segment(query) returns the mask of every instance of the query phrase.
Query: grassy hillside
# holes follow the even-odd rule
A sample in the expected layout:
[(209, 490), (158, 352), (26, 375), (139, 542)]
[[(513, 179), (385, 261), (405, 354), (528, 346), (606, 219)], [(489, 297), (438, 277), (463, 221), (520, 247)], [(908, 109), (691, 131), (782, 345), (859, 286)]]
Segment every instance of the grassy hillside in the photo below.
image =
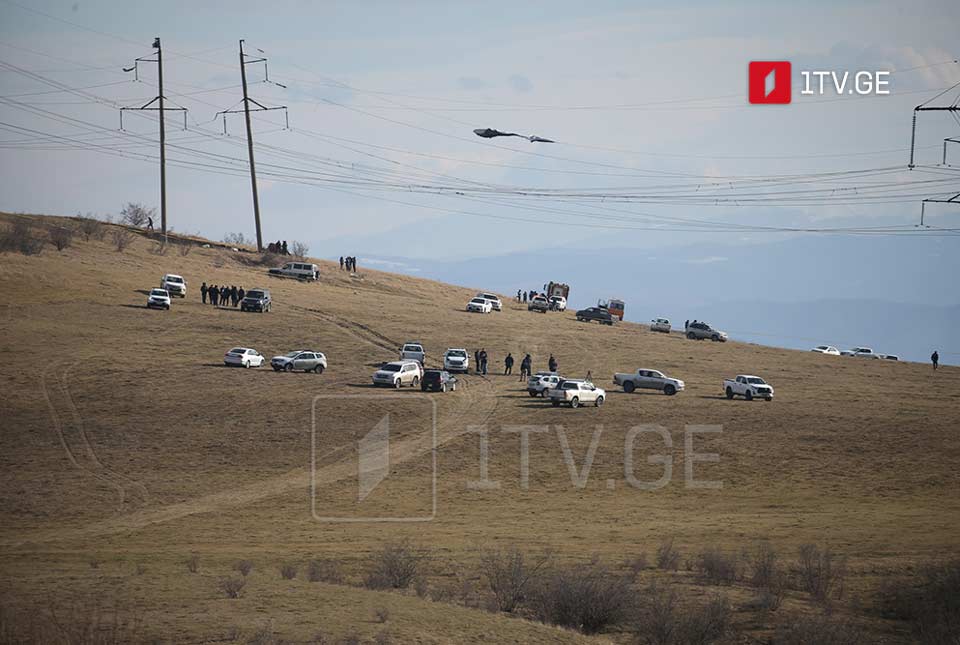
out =
[[(492, 316), (464, 312), (472, 290), (364, 269), (355, 277), (321, 261), (322, 280), (312, 284), (269, 277), (252, 254), (195, 246), (158, 255), (153, 242), (139, 235), (124, 252), (115, 251), (109, 234), (102, 240), (77, 238), (60, 252), (48, 244), (39, 255), (0, 254), (4, 295), (0, 317), (0, 465), (0, 574), (8, 615), (45, 617), (50, 608), (96, 600), (139, 616), (141, 636), (200, 642), (246, 639), (261, 629), (300, 643), (322, 631), (328, 639), (390, 637), (399, 642), (628, 642), (636, 636), (626, 625), (591, 636), (481, 609), (487, 602), (478, 554), (497, 547), (553, 552), (556, 565), (597, 561), (618, 572), (645, 554), (649, 565), (631, 567), (638, 598), (652, 581), (677, 589), (690, 604), (723, 592), (730, 600), (736, 641), (766, 637), (798, 616), (821, 612), (809, 594), (791, 586), (779, 611), (758, 615), (744, 576), (718, 591), (696, 573), (697, 554), (710, 547), (737, 554), (768, 540), (789, 566), (802, 544), (815, 543), (848, 559), (845, 592), (833, 609), (865, 632), (865, 640), (909, 641), (908, 625), (881, 616), (874, 603), (880, 584), (925, 562), (955, 556), (959, 545), (960, 369), (846, 359), (737, 343), (692, 342), (627, 323), (610, 328), (577, 323), (571, 313), (534, 314), (512, 301)], [(444, 395), (374, 390), (369, 375), (406, 340), (422, 340), (434, 365), (446, 347), (487, 348), (492, 374), (463, 376), (457, 392)], [(531, 353), (539, 370), (553, 352), (566, 376), (591, 375), (609, 394), (601, 408), (558, 409), (528, 396), (518, 378), (499, 375), (506, 352)], [(371, 553), (404, 538), (431, 553), (419, 593), (370, 591), (359, 586)], [(223, 368), (222, 354), (236, 344), (254, 347), (267, 356), (302, 348), (326, 352), (330, 365), (323, 375)], [(358, 441), (391, 412), (389, 474), (364, 501), (358, 501)], [(275, 311), (260, 316), (201, 304), (198, 289), (203, 282), (271, 288)], [(614, 390), (612, 373), (650, 367), (686, 380), (687, 390), (674, 397)], [(719, 383), (738, 373), (760, 374), (777, 389), (774, 402), (725, 400)], [(168, 312), (146, 310), (144, 295), (166, 271), (183, 274), (191, 292)], [(652, 482), (664, 475), (663, 456), (672, 460), (672, 479), (656, 491), (629, 484), (624, 464), (630, 430), (643, 423), (664, 428), (672, 447), (656, 432), (643, 432), (632, 443), (633, 478)], [(254, 563), (241, 599), (228, 599), (218, 585), (240, 559)], [(309, 582), (305, 563), (320, 558), (337, 562), (348, 585)], [(656, 548), (670, 537), (682, 555), (678, 572), (656, 570)], [(690, 460), (685, 428), (714, 425), (717, 432), (689, 434), (693, 452), (719, 454), (716, 460)], [(487, 428), (489, 487), (479, 487), (482, 451), (478, 425)], [(319, 519), (375, 517), (433, 519), (416, 522), (336, 522)], [(436, 403), (436, 502), (433, 508), (432, 404)], [(718, 482), (712, 489), (684, 481), (689, 464), (694, 479)], [(300, 567), (293, 581), (279, 574), (287, 562)], [(527, 476), (522, 474), (524, 436), (529, 443)], [(373, 616), (380, 607), (390, 610), (384, 623)], [(36, 228), (57, 220), (30, 218)]]

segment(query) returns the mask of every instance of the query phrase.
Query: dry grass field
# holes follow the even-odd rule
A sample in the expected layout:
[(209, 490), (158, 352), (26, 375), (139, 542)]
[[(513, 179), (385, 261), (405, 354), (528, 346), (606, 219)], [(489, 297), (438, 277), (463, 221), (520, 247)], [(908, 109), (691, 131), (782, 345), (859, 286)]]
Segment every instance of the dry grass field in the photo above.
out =
[[(694, 342), (625, 322), (611, 328), (575, 322), (573, 312), (537, 314), (512, 301), (491, 315), (466, 314), (463, 306), (476, 290), (365, 269), (355, 277), (324, 261), (316, 284), (269, 277), (252, 255), (215, 247), (157, 255), (141, 234), (121, 253), (110, 241), (76, 237), (62, 252), (47, 244), (40, 255), (0, 254), (0, 462), (4, 474), (0, 486), (0, 634), (89, 623), (94, 612), (136, 621), (126, 639), (174, 642), (632, 642), (640, 636), (629, 620), (592, 636), (535, 621), (532, 612), (490, 612), (482, 552), (500, 548), (552, 553), (552, 567), (598, 563), (617, 576), (630, 570), (632, 595), (641, 603), (650, 583), (676, 590), (684, 605), (699, 606), (720, 594), (729, 600), (731, 628), (721, 642), (766, 642), (800, 617), (820, 616), (825, 604), (791, 583), (776, 611), (757, 611), (746, 553), (767, 541), (790, 572), (802, 544), (815, 544), (847, 562), (842, 595), (829, 603), (831, 619), (851, 624), (861, 642), (913, 642), (912, 626), (877, 609), (878, 590), (890, 579), (915, 574), (923, 564), (956, 558), (960, 544), (960, 368), (840, 358), (739, 343)], [(447, 347), (487, 348), (492, 373), (464, 376), (456, 393), (374, 390), (369, 376), (407, 340), (423, 341), (433, 366)], [(588, 370), (609, 395), (602, 408), (560, 409), (528, 396), (518, 377), (500, 375), (505, 354), (531, 353), (539, 370), (553, 352), (564, 375), (581, 378)], [(368, 562), (383, 546), (405, 540), (428, 552), (416, 590), (377, 591), (361, 585)], [(330, 367), (323, 375), (224, 368), (222, 354), (237, 344), (254, 347), (268, 357), (300, 348), (325, 351)], [(390, 412), (390, 473), (365, 500), (358, 501), (358, 441)], [(203, 282), (270, 288), (276, 308), (263, 316), (201, 304), (198, 288)], [(613, 388), (612, 373), (650, 367), (686, 380), (687, 390), (673, 397)], [(739, 373), (760, 374), (777, 389), (774, 402), (725, 400), (720, 382)], [(146, 310), (144, 294), (168, 271), (186, 276), (190, 294), (167, 311)], [(697, 565), (707, 548), (738, 555), (744, 569), (732, 584), (712, 585)], [(243, 559), (253, 564), (239, 598), (228, 598), (220, 584)], [(342, 584), (308, 580), (311, 560), (334, 561), (342, 571)], [(657, 568), (657, 548), (670, 537), (681, 554), (677, 571)], [(630, 479), (625, 471), (628, 433), (644, 423), (664, 428), (672, 446), (656, 430), (633, 437)], [(497, 485), (480, 486), (482, 456), (480, 427), (486, 428), (488, 480)], [(633, 484), (662, 478), (669, 457), (673, 476), (655, 491)], [(329, 521), (374, 517), (428, 521)], [(280, 575), (284, 564), (298, 567), (293, 580)], [(33, 226), (47, 226), (53, 218), (28, 218)], [(687, 431), (697, 425), (715, 426), (713, 433)]]

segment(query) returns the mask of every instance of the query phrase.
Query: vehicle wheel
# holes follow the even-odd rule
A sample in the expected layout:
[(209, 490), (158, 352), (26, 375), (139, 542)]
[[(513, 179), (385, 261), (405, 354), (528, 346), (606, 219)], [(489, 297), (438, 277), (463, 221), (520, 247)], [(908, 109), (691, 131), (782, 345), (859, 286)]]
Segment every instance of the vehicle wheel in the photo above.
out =
[(285, 371), (290, 372), (292, 372), (294, 368), (293, 364), (292, 363), (288, 363), (288, 364), (284, 366)]
[(165, 310), (169, 311), (170, 309), (170, 305), (166, 305), (168, 306), (165, 306)]
[(623, 384), (623, 388), (624, 392), (629, 393), (634, 392), (636, 387), (634, 382), (630, 381), (625, 381)]
[(573, 408), (578, 408), (580, 404), (579, 399), (578, 397), (574, 397), (570, 402), (570, 407)]
[(714, 334), (711, 338), (711, 339), (713, 342), (717, 342), (721, 339), (720, 338), (718, 335)]
[(732, 399), (734, 395), (734, 394), (731, 387), (727, 387), (725, 392), (727, 400), (728, 399)]
[(753, 395), (752, 394), (748, 389), (745, 393), (745, 397), (747, 401), (751, 401), (753, 399)]
[(533, 391), (528, 391), (530, 397), (531, 397), (535, 398), (538, 394), (537, 392)]
[(454, 392), (456, 391), (456, 383), (453, 383), (451, 386), (451, 391)]
[(243, 367), (247, 369), (249, 369), (251, 366), (250, 362), (248, 361), (243, 363)]
[(553, 400), (551, 403), (553, 407), (559, 407), (560, 403), (559, 401)]
[(694, 333), (692, 332), (688, 332), (686, 335), (687, 339), (689, 339), (694, 340), (696, 337)]
[(400, 379), (396, 379), (394, 382), (394, 386), (396, 389), (400, 389), (402, 385), (402, 383)]
[(772, 401), (772, 397), (766, 397), (765, 400), (766, 402), (770, 402)]
[(583, 322), (583, 318), (582, 317), (578, 317), (576, 318), (578, 322)]
[(318, 364), (314, 369), (314, 372), (319, 375), (323, 373), (324, 371), (324, 367), (322, 364)]
[(415, 376), (412, 382), (411, 387), (415, 388), (419, 385), (420, 381), (419, 377)]
[(275, 366), (272, 366), (272, 369), (276, 372), (280, 371), (280, 368)]
[(447, 384), (441, 384), (441, 393), (446, 393), (447, 390), (446, 385)]
[(664, 393), (669, 396), (673, 396), (676, 392), (675, 386), (667, 384), (664, 389)]
[(596, 399), (595, 403), (595, 407), (599, 407), (603, 404), (604, 400), (604, 396), (600, 396)]

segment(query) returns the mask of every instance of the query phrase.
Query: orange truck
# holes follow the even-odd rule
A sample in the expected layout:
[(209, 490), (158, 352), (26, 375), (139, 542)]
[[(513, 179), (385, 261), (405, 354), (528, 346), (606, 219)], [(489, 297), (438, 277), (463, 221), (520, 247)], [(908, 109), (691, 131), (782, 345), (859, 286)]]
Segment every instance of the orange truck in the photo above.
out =
[(566, 284), (551, 282), (544, 286), (544, 294), (548, 300), (552, 297), (557, 296), (563, 297), (564, 299), (568, 299), (570, 287)]
[(625, 304), (623, 300), (614, 298), (612, 298), (606, 301), (599, 301), (598, 306), (605, 309), (613, 316), (622, 321), (624, 316)]

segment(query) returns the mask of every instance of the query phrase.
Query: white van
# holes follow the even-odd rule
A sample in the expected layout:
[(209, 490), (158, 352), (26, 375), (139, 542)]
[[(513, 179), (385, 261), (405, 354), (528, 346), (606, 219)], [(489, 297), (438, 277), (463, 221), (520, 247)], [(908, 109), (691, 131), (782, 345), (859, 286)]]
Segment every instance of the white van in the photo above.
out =
[(314, 280), (319, 279), (319, 269), (318, 265), (311, 263), (293, 262), (289, 262), (275, 272), (285, 276), (294, 277), (301, 279)]

